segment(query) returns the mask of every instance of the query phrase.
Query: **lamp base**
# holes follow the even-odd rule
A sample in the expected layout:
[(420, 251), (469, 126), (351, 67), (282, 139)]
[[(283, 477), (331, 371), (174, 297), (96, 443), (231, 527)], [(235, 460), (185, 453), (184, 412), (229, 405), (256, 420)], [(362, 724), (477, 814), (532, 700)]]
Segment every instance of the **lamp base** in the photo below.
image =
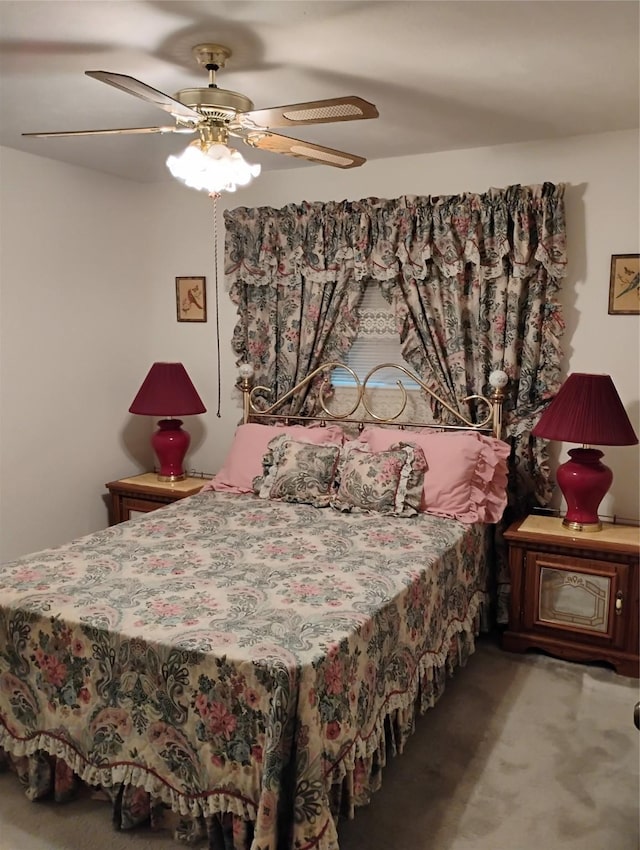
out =
[(564, 527), (580, 532), (597, 532), (603, 528), (598, 515), (598, 507), (611, 486), (613, 475), (610, 469), (599, 460), (604, 454), (597, 449), (585, 448), (576, 448), (569, 451), (570, 459), (557, 469), (557, 482), (567, 504), (567, 512), (563, 522)]
[(158, 480), (167, 482), (184, 480), (187, 476), (183, 466), (183, 461), (190, 443), (190, 435), (182, 429), (182, 421), (178, 419), (163, 419), (158, 422), (158, 429), (152, 436), (151, 443), (159, 462)]
[(599, 520), (595, 523), (586, 523), (570, 521), (565, 517), (562, 522), (562, 526), (571, 530), (579, 532), (594, 532), (601, 531), (603, 527), (603, 523)]

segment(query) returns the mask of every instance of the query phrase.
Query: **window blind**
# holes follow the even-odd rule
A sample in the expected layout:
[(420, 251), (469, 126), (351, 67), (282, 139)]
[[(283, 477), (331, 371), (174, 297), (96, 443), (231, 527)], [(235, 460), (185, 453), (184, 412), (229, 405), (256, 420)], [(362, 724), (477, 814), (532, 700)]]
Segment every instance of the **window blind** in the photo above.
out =
[[(398, 364), (411, 369), (402, 356), (400, 339), (396, 328), (393, 307), (384, 298), (377, 283), (373, 282), (366, 285), (361, 303), (357, 311), (358, 319), (358, 334), (344, 361), (362, 381), (373, 367), (385, 362)], [(420, 386), (397, 371), (389, 369), (378, 371), (368, 385), (374, 387), (395, 387), (398, 379), (402, 380), (406, 389), (418, 390)], [(333, 386), (355, 386), (352, 376), (344, 369), (334, 369), (332, 377)]]

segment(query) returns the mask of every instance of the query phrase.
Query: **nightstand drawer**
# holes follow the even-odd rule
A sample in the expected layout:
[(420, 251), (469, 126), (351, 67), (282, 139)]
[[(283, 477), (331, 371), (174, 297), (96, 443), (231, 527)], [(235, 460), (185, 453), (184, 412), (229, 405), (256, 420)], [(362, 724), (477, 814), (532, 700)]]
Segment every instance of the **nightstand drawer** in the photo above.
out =
[(139, 497), (133, 497), (122, 495), (120, 501), (118, 512), (121, 518), (117, 522), (125, 521), (134, 518), (139, 515), (153, 511), (168, 504), (168, 502), (162, 501), (153, 501)]
[(109, 513), (110, 525), (114, 525), (133, 518), (137, 515), (155, 510), (176, 501), (198, 493), (204, 485), (208, 479), (202, 478), (188, 477), (180, 481), (167, 482), (159, 481), (156, 473), (143, 473), (143, 474), (110, 482), (105, 485), (110, 493), (110, 509)]

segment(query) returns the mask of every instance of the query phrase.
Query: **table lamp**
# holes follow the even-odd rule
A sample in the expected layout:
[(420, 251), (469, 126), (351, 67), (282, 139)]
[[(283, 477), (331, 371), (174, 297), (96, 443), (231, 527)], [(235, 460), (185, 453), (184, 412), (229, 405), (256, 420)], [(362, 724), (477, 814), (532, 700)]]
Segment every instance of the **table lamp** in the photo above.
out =
[(610, 376), (602, 374), (573, 373), (569, 376), (532, 431), (533, 436), (566, 442), (581, 443), (582, 447), (569, 450), (570, 459), (558, 467), (556, 479), (568, 507), (562, 525), (576, 531), (593, 532), (603, 529), (598, 514), (598, 507), (611, 486), (613, 475), (611, 470), (601, 462), (602, 452), (589, 446), (637, 445), (638, 439)]
[(182, 427), (182, 421), (175, 417), (203, 413), (206, 409), (184, 367), (181, 363), (156, 362), (152, 366), (142, 384), (129, 409), (132, 414), (162, 417), (158, 423), (158, 430), (152, 435), (151, 443), (159, 463), (158, 479), (162, 481), (180, 481), (187, 477), (182, 464), (190, 442), (190, 436)]

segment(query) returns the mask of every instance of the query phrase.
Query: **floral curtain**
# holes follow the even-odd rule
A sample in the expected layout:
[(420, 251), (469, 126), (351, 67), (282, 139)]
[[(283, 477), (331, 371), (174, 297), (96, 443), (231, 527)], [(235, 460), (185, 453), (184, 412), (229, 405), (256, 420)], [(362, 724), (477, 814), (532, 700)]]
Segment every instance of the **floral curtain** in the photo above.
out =
[[(401, 197), (392, 201), (370, 198), (355, 202), (301, 203), (280, 209), (239, 209), (225, 213), (227, 231), (225, 256), (227, 280), (239, 315), (233, 344), (239, 362), (248, 358), (257, 370), (259, 380), (282, 394), (322, 359), (343, 359), (358, 331), (356, 310), (365, 282), (375, 279), (394, 308), (405, 359), (450, 405), (459, 410), (463, 396), (486, 391), (489, 372), (503, 368), (510, 378), (504, 412), (505, 436), (512, 445), (510, 501), (505, 520), (526, 512), (535, 503), (546, 504), (551, 494), (547, 447), (530, 435), (541, 408), (560, 387), (560, 339), (565, 328), (557, 295), (566, 265), (564, 186), (548, 183), (442, 197)], [(508, 582), (505, 564), (499, 576), (499, 619), (504, 621)], [(315, 400), (312, 394), (304, 403), (311, 409)], [(474, 409), (460, 411), (473, 417)]]
[(504, 369), (510, 377), (505, 412), (506, 432), (514, 447), (514, 472), (519, 482), (514, 491), (514, 510), (524, 511), (533, 501), (545, 504), (551, 495), (545, 447), (531, 441), (530, 433), (542, 407), (560, 386), (560, 339), (565, 327), (557, 297), (566, 262), (563, 186), (547, 184), (535, 187), (515, 186), (482, 194), (419, 200), (405, 239), (407, 257), (395, 281), (382, 283), (386, 297), (394, 304), (404, 357), (451, 406), (467, 416), (474, 416), (473, 404), (462, 405), (464, 396), (487, 389), (487, 378), (492, 369)]
[[(246, 361), (254, 366), (256, 383), (271, 388), (271, 394), (266, 401), (281, 397), (323, 362), (343, 360), (357, 334), (358, 320), (356, 311), (365, 283), (363, 279), (355, 279), (351, 265), (341, 263), (340, 253), (345, 236), (341, 222), (319, 209), (322, 205), (303, 205), (299, 207), (291, 205), (279, 211), (263, 208), (257, 210), (241, 209), (225, 213), (226, 225), (225, 260), (232, 301), (237, 305), (239, 320), (235, 328), (232, 345), (240, 363)], [(279, 410), (284, 414), (310, 415), (314, 412), (323, 376), (319, 376), (303, 395), (294, 398)]]

